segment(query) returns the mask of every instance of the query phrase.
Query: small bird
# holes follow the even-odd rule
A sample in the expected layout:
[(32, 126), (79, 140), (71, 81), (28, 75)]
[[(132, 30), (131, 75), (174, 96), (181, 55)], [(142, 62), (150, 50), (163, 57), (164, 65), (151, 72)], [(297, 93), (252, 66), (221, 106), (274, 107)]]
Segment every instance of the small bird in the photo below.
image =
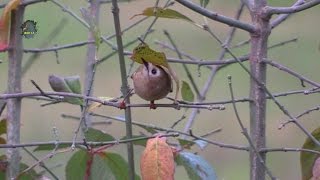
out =
[(133, 80), (134, 89), (136, 94), (145, 100), (150, 101), (150, 109), (156, 109), (156, 107), (154, 103), (155, 100), (158, 100), (164, 98), (170, 92), (172, 92), (172, 85), (171, 76), (161, 67), (153, 64), (149, 62), (143, 61), (143, 64), (137, 68), (137, 70), (133, 73), (131, 77)]

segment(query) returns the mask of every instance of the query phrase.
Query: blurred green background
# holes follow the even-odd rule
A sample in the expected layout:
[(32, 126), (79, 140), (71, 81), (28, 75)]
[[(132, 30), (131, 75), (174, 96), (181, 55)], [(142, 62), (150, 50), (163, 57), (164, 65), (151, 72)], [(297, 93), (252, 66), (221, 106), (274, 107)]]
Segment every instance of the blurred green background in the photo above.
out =
[[(320, 7), (316, 7), (306, 11), (298, 13), (273, 30), (269, 41), (269, 45), (297, 37), (299, 42), (269, 50), (269, 58), (275, 60), (315, 81), (320, 82), (319, 70), (320, 64), (319, 57), (320, 53), (318, 49), (320, 41), (319, 35), (320, 25), (318, 19), (320, 12)], [(60, 140), (71, 140), (75, 129), (79, 125), (77, 121), (61, 118), (62, 113), (79, 116), (79, 107), (66, 104), (62, 104), (40, 107), (43, 102), (34, 100), (24, 99), (22, 109), (21, 142), (49, 141), (54, 140), (52, 130), (54, 126), (58, 129)], [(153, 48), (165, 52), (170, 58), (177, 55), (154, 44), (154, 40), (169, 42), (163, 34), (163, 29), (168, 30), (181, 50), (201, 59), (216, 59), (221, 49), (219, 44), (206, 32), (184, 21), (165, 19), (159, 19), (154, 27), (156, 31), (147, 37), (146, 42)], [(26, 8), (25, 20), (34, 20), (38, 22), (38, 34), (32, 39), (24, 39), (24, 48), (45, 48), (40, 46), (63, 17), (69, 21), (49, 46), (68, 44), (86, 40), (88, 31), (80, 23), (49, 1), (32, 5)], [(23, 92), (37, 91), (30, 82), (31, 79), (35, 81), (45, 90), (51, 91), (47, 79), (50, 74), (65, 76), (78, 74), (84, 80), (84, 63), (86, 59), (86, 46), (58, 51), (60, 65), (56, 62), (55, 52), (43, 53), (37, 61), (23, 78)], [(242, 180), (249, 179), (249, 164), (247, 152), (220, 148), (210, 144), (204, 151), (194, 147), (191, 152), (197, 152), (210, 162), (216, 170), (219, 179), (228, 180)], [(227, 105), (225, 111), (211, 111), (203, 110), (198, 115), (193, 127), (194, 133), (200, 135), (217, 128), (223, 128), (222, 132), (212, 135), (210, 139), (224, 143), (247, 144), (236, 121), (231, 105)], [(301, 147), (306, 137), (295, 125), (291, 124), (278, 131), (279, 124), (288, 119), (272, 102), (268, 102), (267, 117), (267, 147)], [(232, 75), (236, 98), (245, 97), (249, 94), (249, 77), (237, 63), (219, 71), (207, 96), (207, 101), (216, 101), (230, 99), (227, 81), (227, 75)], [(94, 83), (94, 96), (102, 96), (115, 97), (119, 95), (121, 86), (120, 73), (117, 55), (98, 66)], [(275, 176), (283, 180), (300, 179), (300, 173), (299, 152), (273, 152), (267, 154), (267, 164)], [(168, 127), (182, 115), (183, 111), (160, 108), (153, 110), (142, 108), (134, 108), (131, 113), (134, 121), (154, 124), (163, 127)], [(267, 80), (267, 86), (274, 93), (303, 89), (299, 80), (272, 67), (268, 67)], [(319, 104), (320, 98), (319, 94), (311, 95), (296, 95), (278, 98), (281, 103), (294, 115)], [(138, 16), (130, 21), (130, 17), (141, 12), (144, 8), (152, 6), (155, 1), (147, 0), (137, 0), (120, 4), (120, 16), (122, 29), (142, 18)], [(207, 8), (232, 18), (240, 2), (235, 0), (211, 1)], [(113, 19), (110, 4), (103, 4), (100, 13), (100, 26), (102, 35), (109, 35), (114, 33)], [(45, 162), (50, 167), (62, 164), (52, 170), (64, 180), (64, 166), (71, 153), (67, 153), (53, 158)], [(149, 19), (123, 35), (124, 44), (143, 34), (154, 18)], [(125, 136), (125, 125), (115, 121), (112, 125), (101, 125), (96, 127), (118, 138)], [(0, 59), (4, 61), (0, 65), (0, 92), (5, 91), (7, 84), (7, 54), (0, 52)], [(315, 112), (302, 118), (302, 124), (311, 132), (319, 126), (319, 112)], [(201, 67), (201, 77), (198, 76), (197, 66), (189, 65), (193, 75), (199, 87), (203, 86), (209, 74), (208, 68)], [(203, 17), (196, 14), (176, 3), (172, 8), (181, 12), (200, 24), (203, 24)], [(217, 35), (222, 39), (226, 37), (229, 27), (209, 20), (209, 24)], [(63, 0), (63, 3), (80, 16), (79, 8), (88, 6), (86, 1), (72, 0)], [(249, 127), (248, 103), (238, 103), (240, 114), (246, 126)], [(97, 112), (105, 115), (116, 116), (123, 115), (123, 111), (110, 107), (101, 107)], [(188, 80), (181, 64), (172, 64), (181, 80)], [(238, 30), (232, 44), (248, 39), (248, 33)], [(108, 45), (102, 44), (99, 50), (98, 57), (102, 57), (112, 51)], [(270, 5), (281, 6), (290, 5), (295, 1), (291, 0), (275, 1), (268, 1)], [(126, 157), (126, 150), (125, 145), (118, 145), (108, 150), (118, 152)], [(187, 179), (183, 168), (177, 168), (176, 179)], [(143, 147), (135, 147), (137, 170), (139, 170), (139, 158)], [(245, 46), (234, 51), (237, 55), (247, 54), (249, 46)], [(30, 164), (34, 162), (28, 155), (23, 153), (23, 161)], [(135, 95), (131, 98), (133, 103), (146, 103)], [(246, 9), (242, 19), (250, 23), (250, 17)], [(183, 130), (185, 119), (175, 128)], [(44, 153), (34, 153), (39, 157), (45, 157)], [(22, 59), (27, 60), (31, 54), (27, 53)], [(128, 69), (131, 60), (127, 58), (126, 63)], [(131, 51), (138, 43), (126, 49)], [(140, 129), (135, 127), (135, 134), (139, 133)], [(170, 102), (165, 99), (158, 102)], [(161, 6), (166, 1), (161, 0)], [(131, 87), (133, 82), (129, 79)]]

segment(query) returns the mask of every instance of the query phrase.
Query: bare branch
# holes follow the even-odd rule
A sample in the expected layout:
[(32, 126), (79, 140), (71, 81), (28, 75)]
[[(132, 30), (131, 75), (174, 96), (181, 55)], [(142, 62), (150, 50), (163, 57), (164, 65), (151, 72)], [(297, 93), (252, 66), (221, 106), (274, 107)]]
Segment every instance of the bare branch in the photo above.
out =
[(275, 152), (307, 152), (312, 153), (318, 155), (320, 155), (320, 152), (315, 150), (308, 149), (298, 148), (289, 148), (283, 147), (285, 148), (264, 148), (260, 149), (260, 152), (264, 153)]
[[(319, 111), (320, 109), (320, 105), (317, 106), (306, 110), (305, 111), (295, 117), (298, 119), (303, 116), (308, 114), (314, 111)], [(278, 128), (278, 129), (282, 129), (284, 127), (288, 124), (294, 121), (290, 120), (287, 120), (286, 122), (281, 123), (279, 127)]]
[[(201, 91), (200, 96), (201, 97), (206, 97), (206, 95), (213, 82), (215, 76), (217, 72), (220, 68), (222, 66), (213, 66), (213, 67), (210, 74)], [(186, 132), (191, 128), (194, 121), (198, 113), (198, 111), (197, 109), (193, 109), (191, 114), (184, 128), (184, 132)], [(225, 40), (223, 44), (226, 46), (229, 46), (234, 36), (236, 29), (235, 27), (231, 27)], [(240, 19), (240, 17), (242, 13), (244, 8), (244, 4), (241, 3), (235, 15), (235, 19)], [(220, 52), (219, 56), (218, 57), (219, 60), (224, 61), (221, 59), (223, 59), (227, 51), (223, 48)], [(199, 97), (197, 101), (201, 102), (205, 100), (204, 98), (200, 99)], [(247, 60), (249, 57), (248, 55), (245, 59)]]
[[(93, 147), (106, 145), (115, 144), (120, 144), (127, 143), (135, 141), (143, 140), (153, 138), (154, 138), (158, 135), (151, 135), (153, 136), (140, 137), (132, 138), (128, 138), (119, 140), (107, 141), (97, 141), (99, 142), (91, 141), (85, 141), (87, 142), (81, 141), (77, 141), (75, 142), (76, 146), (80, 146), (82, 145), (84, 146), (86, 144)], [(43, 142), (36, 142), (30, 143), (10, 144), (0, 144), (0, 149), (5, 148), (14, 148), (29, 147), (40, 146), (51, 145), (55, 145), (58, 143), (55, 141), (47, 141)], [(59, 141), (58, 145), (72, 145), (73, 141)], [(163, 134), (162, 137), (177, 137), (178, 135), (179, 134), (172, 132), (174, 133)]]
[[(204, 97), (200, 97), (200, 94), (197, 84), (196, 84), (194, 79), (189, 69), (186, 64), (183, 63), (182, 65), (187, 75), (187, 77), (188, 77), (195, 92), (197, 96), (197, 97), (202, 99)], [(179, 50), (172, 38), (168, 31), (164, 30), (164, 33), (167, 37), (171, 43), (177, 53), (178, 57), (181, 59), (182, 59), (182, 55)]]
[(198, 13), (211, 19), (222, 23), (233, 27), (236, 27), (243, 30), (247, 31), (251, 33), (254, 33), (256, 30), (254, 26), (250, 24), (234, 19), (221, 15), (217, 13), (204, 8), (194, 3), (189, 0), (175, 0), (178, 2), (188, 8)]
[[(208, 143), (222, 148), (226, 148), (231, 149), (248, 151), (249, 150), (248, 147), (244, 146), (231, 144), (227, 144), (210, 140), (201, 136), (194, 135), (194, 133), (190, 134), (190, 133), (172, 129), (168, 128), (159, 127), (157, 126), (139, 122), (133, 121), (132, 120), (132, 124), (139, 126), (151, 128), (156, 130), (163, 131), (168, 133), (170, 132), (177, 133), (181, 135), (192, 137), (196, 139), (197, 140), (202, 140)], [(105, 115), (95, 114), (92, 113), (91, 115), (94, 116), (105, 118), (105, 119), (119, 121), (124, 123), (125, 121), (123, 118), (106, 116)], [(1, 148), (1, 144), (0, 146)]]
[(270, 60), (264, 60), (262, 61), (272, 66), (277, 68), (282, 71), (289, 73), (289, 74), (294, 76), (295, 77), (296, 77), (302, 81), (304, 81), (308, 83), (313, 86), (320, 88), (320, 84), (311, 80), (310, 80), (307, 78), (286, 67), (285, 66), (278, 63), (274, 61)]
[(28, 49), (24, 49), (24, 52), (27, 53), (35, 53), (46, 52), (57, 51), (65, 49), (78, 47), (83, 46), (89, 44), (93, 44), (96, 42), (92, 41), (83, 41), (79, 42), (68, 44), (63, 45), (59, 46), (55, 46), (47, 48), (38, 48)]
[[(40, 162), (42, 163), (39, 163), (39, 167), (40, 166), (46, 170), (55, 180), (59, 180), (59, 178), (46, 166), (44, 162)], [(28, 154), (35, 160), (38, 162), (39, 162), (39, 159), (31, 152), (25, 147), (22, 147), (23, 150)]]
[[(280, 15), (276, 18), (273, 20), (272, 20), (270, 24), (272, 29), (276, 27), (283, 22), (289, 17), (292, 15), (290, 14), (282, 14)], [(301, 5), (305, 3), (305, 0), (297, 0), (297, 2), (295, 2), (292, 6), (292, 7)]]
[(290, 14), (302, 11), (313, 7), (319, 4), (320, 4), (320, 0), (311, 0), (301, 5), (289, 7), (268, 7), (270, 6), (265, 7), (265, 11), (266, 15), (281, 14)]
[(248, 141), (250, 145), (250, 151), (252, 151), (256, 154), (259, 159), (261, 164), (262, 164), (270, 178), (274, 180), (276, 179), (272, 174), (268, 167), (267, 167), (265, 162), (261, 155), (258, 151), (251, 138), (247, 130), (243, 124), (237, 109), (236, 104), (234, 101), (234, 95), (233, 91), (232, 84), (231, 76), (228, 76), (228, 83), (230, 91), (231, 98), (232, 100), (232, 104), (236, 117), (237, 120), (240, 127), (241, 127), (242, 133), (246, 138)]

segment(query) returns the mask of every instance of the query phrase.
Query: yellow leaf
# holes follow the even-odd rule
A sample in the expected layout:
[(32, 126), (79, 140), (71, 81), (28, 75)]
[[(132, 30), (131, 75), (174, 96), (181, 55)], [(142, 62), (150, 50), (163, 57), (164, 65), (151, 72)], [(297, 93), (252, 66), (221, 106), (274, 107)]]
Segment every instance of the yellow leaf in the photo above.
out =
[(8, 43), (9, 31), (10, 23), (9, 23), (11, 11), (17, 8), (20, 3), (20, 0), (11, 0), (5, 7), (2, 13), (0, 20), (0, 50), (3, 50), (7, 48)]
[[(99, 102), (94, 102), (88, 107), (87, 112), (91, 112), (95, 109), (101, 106), (103, 104)], [(104, 101), (109, 101), (115, 98), (107, 97), (97, 97), (100, 99)]]
[(138, 63), (143, 64), (143, 61), (149, 62), (155, 65), (159, 65), (161, 66), (168, 67), (168, 63), (165, 54), (162, 52), (158, 52), (150, 48), (147, 44), (143, 43), (140, 43), (135, 49), (134, 47), (133, 53), (131, 57), (132, 60)]
[(159, 7), (149, 7), (145, 9), (144, 9), (142, 13), (141, 14), (137, 14), (131, 17), (131, 19), (135, 17), (140, 15), (149, 16), (154, 16), (164, 18), (179, 19), (186, 20), (192, 22), (194, 22), (191, 19), (184, 15), (174, 10), (167, 8), (166, 9)]
[(174, 178), (175, 166), (174, 160), (174, 156), (171, 148), (166, 142), (166, 138), (164, 138), (156, 137), (152, 139), (148, 139), (146, 147), (141, 157), (140, 166), (142, 179), (145, 180), (153, 180), (155, 179), (160, 180), (173, 180)]

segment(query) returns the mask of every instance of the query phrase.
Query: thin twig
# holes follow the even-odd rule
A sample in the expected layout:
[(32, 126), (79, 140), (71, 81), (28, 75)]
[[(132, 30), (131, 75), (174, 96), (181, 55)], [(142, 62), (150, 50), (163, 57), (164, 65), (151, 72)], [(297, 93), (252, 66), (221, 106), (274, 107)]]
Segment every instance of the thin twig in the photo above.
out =
[[(157, 130), (162, 131), (169, 133), (170, 132), (177, 133), (181, 135), (192, 137), (196, 139), (197, 140), (202, 140), (208, 143), (222, 148), (226, 148), (231, 149), (248, 151), (249, 150), (248, 147), (239, 145), (229, 144), (213, 141), (203, 137), (192, 134), (191, 136), (188, 132), (185, 132), (168, 128), (159, 127), (151, 124), (143, 123), (135, 121), (132, 121), (133, 126), (134, 125), (150, 128)], [(90, 115), (103, 118), (110, 120), (112, 120), (119, 121), (125, 123), (125, 119), (124, 119), (120, 117), (115, 117), (107, 116), (93, 113)]]
[[(309, 109), (308, 109), (296, 116), (296, 119), (298, 119), (305, 115), (306, 115), (314, 111), (319, 111), (320, 109), (320, 105), (313, 107)], [(285, 122), (281, 123), (279, 127), (278, 128), (278, 129), (282, 129), (283, 128), (288, 124), (292, 122), (292, 120), (288, 120)]]
[(285, 148), (262, 148), (260, 149), (260, 153), (278, 152), (305, 152), (312, 153), (316, 155), (320, 155), (320, 152), (315, 150), (308, 149), (298, 148), (289, 148), (283, 147)]
[(255, 27), (251, 24), (246, 23), (238, 20), (221, 15), (216, 12), (212, 11), (211, 11), (196, 4), (188, 0), (175, 0), (184, 6), (198, 13), (211, 19), (222, 23), (227, 25), (241, 29), (251, 33), (253, 33), (256, 31)]
[(257, 77), (253, 76), (252, 74), (247, 67), (243, 64), (241, 60), (236, 57), (227, 46), (226, 46), (212, 33), (208, 27), (207, 29), (205, 25), (204, 27), (205, 29), (209, 31), (207, 32), (211, 32), (212, 35), (228, 52), (238, 63), (249, 75), (252, 79), (254, 81), (265, 91), (265, 93), (269, 95), (273, 101), (283, 113), (291, 119), (292, 119), (294, 123), (298, 126), (298, 128), (304, 132), (316, 145), (320, 146), (320, 142), (309, 132), (298, 122), (296, 118), (292, 116), (286, 108), (276, 99), (263, 83), (260, 82)]
[[(87, 142), (81, 141), (76, 141), (75, 143), (77, 147), (83, 147), (86, 145), (88, 145), (94, 147), (102, 146), (106, 145), (119, 144), (126, 144), (131, 142), (149, 139), (157, 137), (157, 135), (151, 135), (153, 136), (140, 137), (130, 138), (108, 141), (85, 141)], [(32, 142), (28, 143), (12, 144), (0, 144), (0, 149), (7, 148), (16, 148), (29, 147), (42, 146), (55, 145), (58, 143), (55, 141), (46, 141), (44, 142)], [(179, 133), (178, 133), (171, 131), (170, 133), (161, 135), (164, 137), (175, 137), (179, 136)], [(60, 146), (63, 145), (70, 145), (70, 147), (73, 143), (73, 141), (59, 141), (58, 145)], [(73, 149), (69, 148), (68, 148), (64, 150), (72, 151), (71, 150)], [(52, 152), (49, 156), (51, 157), (55, 155), (56, 154), (52, 155)]]
[(277, 68), (282, 71), (286, 72), (291, 75), (301, 80), (302, 81), (306, 82), (313, 86), (318, 87), (320, 88), (320, 84), (311, 80), (296, 72), (281, 64), (271, 60), (264, 60), (262, 61), (272, 66)]
[(268, 167), (267, 167), (265, 162), (261, 155), (255, 146), (253, 142), (248, 133), (247, 129), (243, 124), (242, 122), (236, 106), (236, 103), (234, 101), (234, 95), (233, 91), (232, 84), (231, 76), (228, 76), (228, 82), (231, 98), (233, 101), (232, 105), (236, 116), (236, 118), (240, 127), (241, 127), (242, 133), (246, 138), (249, 143), (251, 148), (249, 149), (251, 150), (256, 154), (259, 159), (260, 162), (264, 167), (266, 171), (270, 178), (274, 180), (276, 179), (272, 174)]
[[(69, 14), (73, 17), (88, 29), (90, 29), (90, 27), (88, 23), (87, 23), (80, 17), (75, 13), (68, 7), (64, 5), (57, 0), (51, 0), (52, 4), (53, 3), (62, 9), (62, 11), (63, 11)], [(113, 49), (116, 50), (117, 48), (114, 44), (107, 39), (105, 37), (101, 36), (101, 39)]]
[[(199, 89), (189, 69), (186, 64), (183, 63), (182, 65), (187, 75), (187, 77), (188, 77), (195, 92), (198, 98), (202, 99), (204, 97), (200, 97), (200, 94)], [(175, 51), (180, 59), (182, 59), (182, 55), (179, 50), (171, 36), (167, 30), (165, 30), (163, 31), (166, 36), (169, 40), (173, 47), (174, 47)]]
[[(47, 171), (54, 179), (59, 180), (59, 178), (46, 166), (44, 162), (42, 162), (38, 164)], [(23, 150), (28, 154), (35, 160), (38, 162), (39, 162), (39, 159), (31, 152), (25, 147), (22, 147)]]
[[(215, 76), (217, 72), (220, 68), (220, 66), (213, 66), (211, 72), (200, 93), (200, 97), (205, 97), (208, 92), (210, 87), (211, 87)], [(194, 121), (198, 113), (198, 111), (197, 109), (193, 109), (191, 114), (184, 128), (184, 132), (187, 132), (191, 128)], [(234, 36), (236, 29), (235, 27), (231, 27), (226, 38), (224, 42), (224, 45), (229, 46)], [(239, 20), (242, 13), (244, 8), (244, 4), (242, 2), (235, 15), (235, 19)], [(226, 49), (222, 49), (219, 54), (218, 59), (221, 62), (225, 62), (225, 60), (222, 60), (227, 52)], [(249, 59), (249, 55), (246, 55), (243, 60), (247, 60)], [(204, 98), (200, 99), (197, 100), (200, 102), (201, 102), (205, 100)]]

